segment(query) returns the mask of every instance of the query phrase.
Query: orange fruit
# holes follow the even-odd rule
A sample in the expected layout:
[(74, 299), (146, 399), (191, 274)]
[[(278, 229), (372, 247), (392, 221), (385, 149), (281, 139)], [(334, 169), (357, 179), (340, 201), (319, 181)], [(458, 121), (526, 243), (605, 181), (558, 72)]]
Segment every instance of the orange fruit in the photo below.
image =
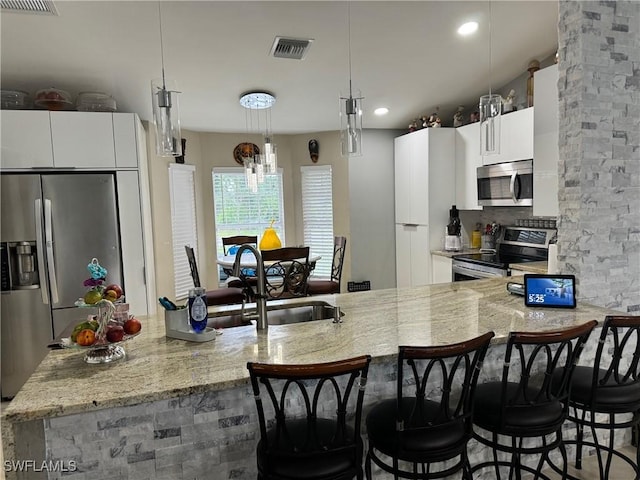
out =
[(103, 298), (112, 302), (116, 301), (118, 297), (118, 293), (113, 290), (106, 290), (103, 296)]
[(96, 340), (95, 333), (92, 329), (84, 329), (79, 332), (76, 337), (76, 344), (83, 346), (89, 346), (94, 344)]

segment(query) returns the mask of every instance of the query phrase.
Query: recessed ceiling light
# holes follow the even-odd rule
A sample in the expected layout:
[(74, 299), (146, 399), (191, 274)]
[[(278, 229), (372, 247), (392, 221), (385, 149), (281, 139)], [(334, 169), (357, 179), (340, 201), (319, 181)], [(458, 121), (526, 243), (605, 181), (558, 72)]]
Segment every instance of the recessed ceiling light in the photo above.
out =
[(386, 115), (389, 111), (389, 109), (385, 107), (381, 107), (374, 110), (374, 114), (379, 116)]
[(478, 23), (474, 21), (469, 22), (465, 23), (459, 27), (457, 31), (459, 35), (466, 36), (467, 36), (477, 31), (478, 27)]

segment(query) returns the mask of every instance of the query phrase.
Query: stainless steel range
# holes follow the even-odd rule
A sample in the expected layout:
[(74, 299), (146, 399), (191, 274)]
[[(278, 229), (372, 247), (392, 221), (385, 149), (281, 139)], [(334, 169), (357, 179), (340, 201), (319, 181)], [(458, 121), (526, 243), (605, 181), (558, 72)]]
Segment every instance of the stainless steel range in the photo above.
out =
[(555, 239), (558, 230), (552, 229), (507, 226), (503, 228), (499, 238), (496, 251), (483, 251), (479, 253), (455, 255), (452, 260), (453, 281), (459, 281), (498, 277), (511, 275), (509, 264), (548, 260), (548, 247), (550, 242)]

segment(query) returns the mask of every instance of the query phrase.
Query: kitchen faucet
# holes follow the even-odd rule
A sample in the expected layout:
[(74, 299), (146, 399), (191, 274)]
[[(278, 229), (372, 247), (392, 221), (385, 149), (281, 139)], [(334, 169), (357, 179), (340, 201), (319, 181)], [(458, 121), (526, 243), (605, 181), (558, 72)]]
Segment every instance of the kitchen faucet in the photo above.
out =
[(239, 247), (236, 253), (235, 259), (232, 272), (233, 276), (239, 277), (242, 275), (241, 270), (241, 256), (245, 250), (250, 250), (254, 255), (256, 260), (257, 292), (253, 292), (256, 298), (256, 307), (258, 316), (256, 326), (257, 330), (266, 330), (268, 326), (267, 317), (267, 308), (266, 304), (267, 296), (266, 294), (264, 264), (259, 250), (249, 244), (244, 244)]

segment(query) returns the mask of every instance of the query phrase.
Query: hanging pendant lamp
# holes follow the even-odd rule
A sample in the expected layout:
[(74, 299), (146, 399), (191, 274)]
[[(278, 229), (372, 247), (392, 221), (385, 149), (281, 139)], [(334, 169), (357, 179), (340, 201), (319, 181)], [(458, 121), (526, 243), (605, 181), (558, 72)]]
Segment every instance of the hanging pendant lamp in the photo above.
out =
[(351, 40), (350, 3), (348, 3), (348, 51), (349, 73), (349, 88), (348, 97), (340, 97), (341, 137), (341, 146), (342, 156), (349, 157), (362, 155), (362, 102), (363, 98), (358, 92), (354, 98), (352, 86), (351, 47)]
[(496, 155), (500, 153), (500, 138), (502, 99), (501, 95), (492, 93), (491, 88), (491, 69), (492, 65), (491, 50), (491, 35), (492, 31), (491, 12), (491, 1), (489, 4), (489, 94), (481, 96), (479, 102), (480, 124), (480, 137), (481, 155)]
[(260, 115), (263, 111), (265, 118), (265, 132), (263, 137), (264, 143), (263, 148), (264, 154), (257, 153), (244, 159), (244, 164), (247, 188), (253, 193), (257, 193), (259, 184), (263, 183), (265, 175), (277, 173), (277, 157), (276, 146), (273, 140), (270, 123), (270, 109), (275, 103), (275, 96), (271, 93), (263, 91), (253, 91), (244, 93), (240, 97), (240, 103), (245, 109), (247, 132), (253, 127), (253, 118), (254, 112), (257, 120), (258, 131), (260, 128)]
[(180, 124), (177, 93), (181, 93), (175, 89), (175, 83), (171, 81), (166, 80), (165, 76), (163, 42), (161, 8), (159, 1), (158, 5), (160, 32), (160, 42), (162, 73), (162, 79), (155, 79), (151, 81), (153, 113), (153, 122), (155, 127), (156, 145), (156, 152), (158, 156), (181, 156), (182, 152)]

